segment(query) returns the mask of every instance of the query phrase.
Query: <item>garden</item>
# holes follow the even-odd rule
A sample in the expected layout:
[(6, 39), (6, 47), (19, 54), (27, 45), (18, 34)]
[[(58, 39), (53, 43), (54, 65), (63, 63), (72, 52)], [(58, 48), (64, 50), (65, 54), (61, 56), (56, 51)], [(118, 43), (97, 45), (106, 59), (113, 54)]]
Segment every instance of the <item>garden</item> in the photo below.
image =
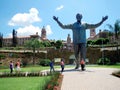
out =
[[(60, 90), (61, 85), (63, 77), (64, 76), (59, 73), (61, 72), (54, 72), (50, 73), (49, 70), (50, 67), (48, 66), (32, 65), (34, 66), (30, 66), (22, 67), (20, 72), (18, 74), (15, 69), (11, 75), (9, 68), (5, 69), (0, 69), (0, 79), (1, 77), (0, 81), (1, 85), (0, 83), (0, 90)], [(55, 66), (56, 69), (58, 69), (61, 67), (59, 66)]]

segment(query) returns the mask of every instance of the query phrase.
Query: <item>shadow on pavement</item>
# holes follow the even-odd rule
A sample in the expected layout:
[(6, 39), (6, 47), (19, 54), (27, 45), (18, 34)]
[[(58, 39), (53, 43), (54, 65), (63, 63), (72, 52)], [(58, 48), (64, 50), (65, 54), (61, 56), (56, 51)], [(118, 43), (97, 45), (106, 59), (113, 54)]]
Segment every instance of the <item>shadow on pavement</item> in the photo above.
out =
[(77, 71), (82, 72), (96, 72), (93, 70), (87, 70), (83, 71), (80, 69), (67, 69), (63, 71), (66, 72), (79, 72)]

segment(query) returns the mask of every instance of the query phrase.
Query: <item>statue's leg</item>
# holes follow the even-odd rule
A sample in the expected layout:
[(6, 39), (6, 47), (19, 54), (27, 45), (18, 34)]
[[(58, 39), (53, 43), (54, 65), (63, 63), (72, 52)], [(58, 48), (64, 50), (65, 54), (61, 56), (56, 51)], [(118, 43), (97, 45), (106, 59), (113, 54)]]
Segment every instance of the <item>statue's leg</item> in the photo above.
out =
[(79, 53), (79, 45), (74, 45), (74, 50), (76, 61), (75, 59), (76, 65), (75, 69), (78, 69), (79, 67), (80, 62)]

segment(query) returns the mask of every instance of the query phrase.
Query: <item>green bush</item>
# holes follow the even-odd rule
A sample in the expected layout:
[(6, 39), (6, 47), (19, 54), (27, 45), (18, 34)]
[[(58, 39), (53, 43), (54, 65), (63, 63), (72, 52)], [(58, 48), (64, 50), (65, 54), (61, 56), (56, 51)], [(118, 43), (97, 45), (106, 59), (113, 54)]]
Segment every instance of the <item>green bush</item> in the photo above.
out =
[(2, 54), (0, 54), (0, 59), (5, 59), (6, 56)]
[(9, 53), (9, 56), (13, 58), (18, 58), (20, 56), (16, 53)]
[(23, 58), (22, 63), (23, 67), (26, 67), (28, 64), (28, 60), (24, 59)]
[(47, 59), (44, 59), (40, 60), (40, 65), (45, 66), (49, 66), (49, 64), (51, 60)]
[(97, 60), (97, 64), (100, 65), (109, 65), (110, 63), (110, 59), (106, 58), (101, 58)]

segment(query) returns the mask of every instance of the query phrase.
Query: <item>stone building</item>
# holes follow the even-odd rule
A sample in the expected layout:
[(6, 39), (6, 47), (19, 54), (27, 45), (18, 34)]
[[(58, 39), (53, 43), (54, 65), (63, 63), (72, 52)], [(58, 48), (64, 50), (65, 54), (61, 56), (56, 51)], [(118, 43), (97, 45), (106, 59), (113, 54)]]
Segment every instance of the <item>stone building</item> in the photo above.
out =
[(96, 34), (95, 29), (91, 29), (90, 32), (90, 37), (86, 40), (95, 40), (99, 38), (108, 38), (111, 44), (112, 43), (118, 42), (116, 43), (120, 44), (120, 34), (118, 35), (118, 39), (116, 40), (115, 38), (115, 34), (113, 32), (113, 35), (109, 35), (109, 31), (107, 30), (102, 30), (104, 31), (101, 30), (100, 29), (98, 34)]
[(73, 50), (73, 44), (71, 39), (70, 34), (68, 34), (67, 39), (66, 41), (63, 41), (63, 49), (72, 50)]
[[(26, 41), (31, 39), (32, 38), (36, 38), (43, 41), (43, 40), (47, 40), (46, 35), (46, 29), (43, 27), (41, 31), (41, 37), (38, 33), (37, 31), (36, 34), (31, 35), (29, 36), (21, 37), (17, 37), (17, 45), (19, 46), (23, 46)], [(3, 46), (12, 46), (12, 39), (14, 38), (3, 38)]]
[(47, 39), (46, 36), (46, 31), (44, 25), (41, 31), (41, 38), (42, 40), (46, 40)]

